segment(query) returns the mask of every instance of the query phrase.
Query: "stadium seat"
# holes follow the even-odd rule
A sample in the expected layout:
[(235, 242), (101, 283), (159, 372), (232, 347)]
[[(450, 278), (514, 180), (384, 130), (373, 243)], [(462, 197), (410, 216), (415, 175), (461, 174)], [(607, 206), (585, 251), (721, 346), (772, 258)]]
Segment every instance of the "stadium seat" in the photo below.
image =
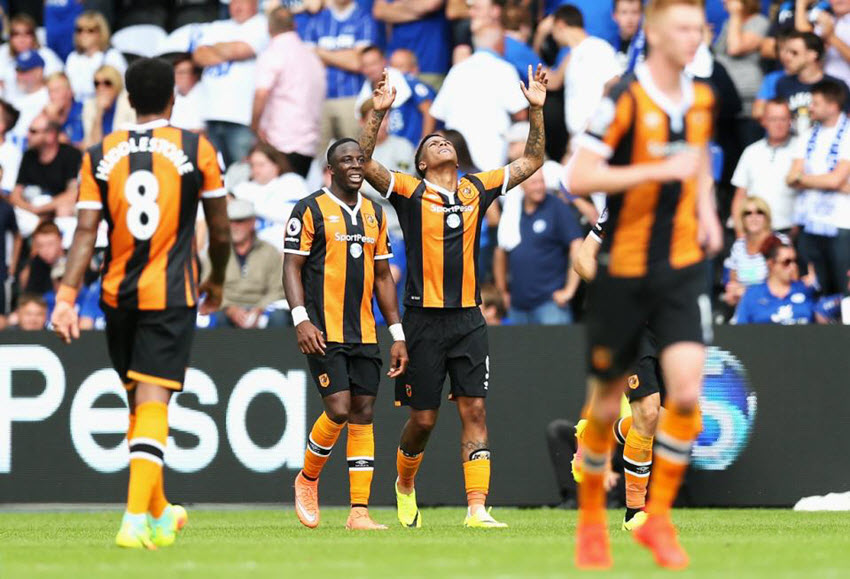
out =
[(115, 33), (112, 37), (112, 45), (130, 60), (134, 57), (151, 57), (160, 54), (160, 46), (168, 36), (162, 27), (150, 24), (138, 24), (124, 28)]

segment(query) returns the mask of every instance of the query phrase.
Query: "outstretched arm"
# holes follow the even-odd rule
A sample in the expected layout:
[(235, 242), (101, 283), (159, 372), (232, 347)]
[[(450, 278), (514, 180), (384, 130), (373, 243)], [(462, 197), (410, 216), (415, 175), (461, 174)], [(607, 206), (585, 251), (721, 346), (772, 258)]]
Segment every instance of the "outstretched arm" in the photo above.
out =
[(391, 180), (390, 172), (382, 165), (372, 158), (380, 126), (387, 112), (391, 107), (396, 94), (395, 89), (389, 86), (387, 69), (385, 69), (381, 80), (374, 90), (372, 99), (373, 107), (369, 114), (364, 128), (361, 134), (359, 143), (366, 159), (365, 170), (365, 176), (370, 185), (382, 195), (387, 195)]
[(528, 88), (520, 81), (521, 88), (530, 105), (529, 110), (530, 129), (523, 155), (509, 165), (510, 174), (507, 189), (511, 189), (524, 181), (538, 170), (543, 165), (545, 150), (545, 134), (543, 112), (543, 105), (545, 101), (548, 79), (542, 65), (538, 64), (537, 70), (533, 73), (531, 65), (528, 69)]

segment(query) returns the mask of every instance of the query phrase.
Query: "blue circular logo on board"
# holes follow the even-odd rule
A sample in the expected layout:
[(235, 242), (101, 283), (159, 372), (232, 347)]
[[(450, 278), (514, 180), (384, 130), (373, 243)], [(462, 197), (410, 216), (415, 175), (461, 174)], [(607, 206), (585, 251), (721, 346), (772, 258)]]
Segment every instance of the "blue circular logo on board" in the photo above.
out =
[(757, 407), (757, 398), (749, 383), (745, 368), (733, 354), (716, 347), (711, 347), (706, 350), (703, 391), (700, 400), (703, 428), (693, 448), (692, 455), (692, 465), (699, 470), (724, 470), (734, 463), (748, 443), (754, 426)]

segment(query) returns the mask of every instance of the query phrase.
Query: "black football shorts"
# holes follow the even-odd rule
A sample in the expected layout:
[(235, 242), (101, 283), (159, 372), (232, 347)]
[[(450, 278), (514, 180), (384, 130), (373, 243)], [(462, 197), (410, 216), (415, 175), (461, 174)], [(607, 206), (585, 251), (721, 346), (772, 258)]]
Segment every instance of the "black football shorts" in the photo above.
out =
[(320, 395), (324, 397), (347, 390), (354, 396), (377, 396), (381, 375), (382, 362), (378, 344), (353, 344), (327, 343), (324, 356), (308, 355), (307, 358), (310, 371)]

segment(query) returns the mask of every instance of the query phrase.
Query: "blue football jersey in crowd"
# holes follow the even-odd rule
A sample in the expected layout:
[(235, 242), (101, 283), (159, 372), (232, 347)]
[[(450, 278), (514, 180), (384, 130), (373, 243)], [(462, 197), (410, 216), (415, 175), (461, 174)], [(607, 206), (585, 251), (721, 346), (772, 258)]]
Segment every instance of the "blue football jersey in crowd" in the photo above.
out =
[(601, 38), (616, 46), (619, 41), (619, 33), (618, 28), (612, 17), (614, 4), (614, 0), (546, 0), (545, 11), (548, 16), (563, 5), (572, 5), (578, 8), (582, 13), (586, 31), (589, 35)]
[(388, 119), (388, 132), (392, 135), (403, 137), (412, 143), (414, 147), (417, 147), (422, 136), (423, 117), (419, 107), (423, 102), (434, 100), (436, 93), (431, 87), (413, 75), (405, 74), (403, 79), (409, 84), (411, 96), (407, 100), (391, 109)]
[[(377, 43), (376, 24), (370, 13), (353, 4), (353, 9), (342, 19), (338, 19), (330, 9), (323, 9), (310, 20), (304, 40), (309, 43), (326, 50), (340, 50), (360, 48)], [(327, 65), (327, 99), (354, 97), (358, 95), (363, 82), (362, 75)]]
[[(44, 5), (44, 25), (46, 33), (47, 44), (56, 54), (64, 62), (69, 54), (74, 50), (74, 31), (76, 18), (85, 10), (82, 0), (45, 0)], [(8, 10), (4, 13), (9, 14)]]
[(440, 8), (418, 20), (411, 22), (392, 25), (391, 35), (387, 49), (388, 56), (396, 49), (403, 48), (410, 50), (414, 53), (417, 59), (420, 72), (427, 74), (446, 74), (451, 64), (451, 42), (449, 25), (444, 10)]
[(515, 67), (521, 79), (527, 83), (528, 71), (528, 65), (532, 66), (532, 69), (536, 69), (537, 64), (542, 62), (540, 58), (534, 50), (526, 44), (507, 35), (504, 40), (504, 53), (503, 58)]
[(739, 304), (732, 323), (741, 324), (780, 324), (784, 325), (807, 324), (813, 322), (815, 306), (813, 298), (813, 290), (800, 281), (792, 282), (790, 292), (783, 298), (775, 296), (771, 293), (766, 282), (750, 286), (746, 291)]

